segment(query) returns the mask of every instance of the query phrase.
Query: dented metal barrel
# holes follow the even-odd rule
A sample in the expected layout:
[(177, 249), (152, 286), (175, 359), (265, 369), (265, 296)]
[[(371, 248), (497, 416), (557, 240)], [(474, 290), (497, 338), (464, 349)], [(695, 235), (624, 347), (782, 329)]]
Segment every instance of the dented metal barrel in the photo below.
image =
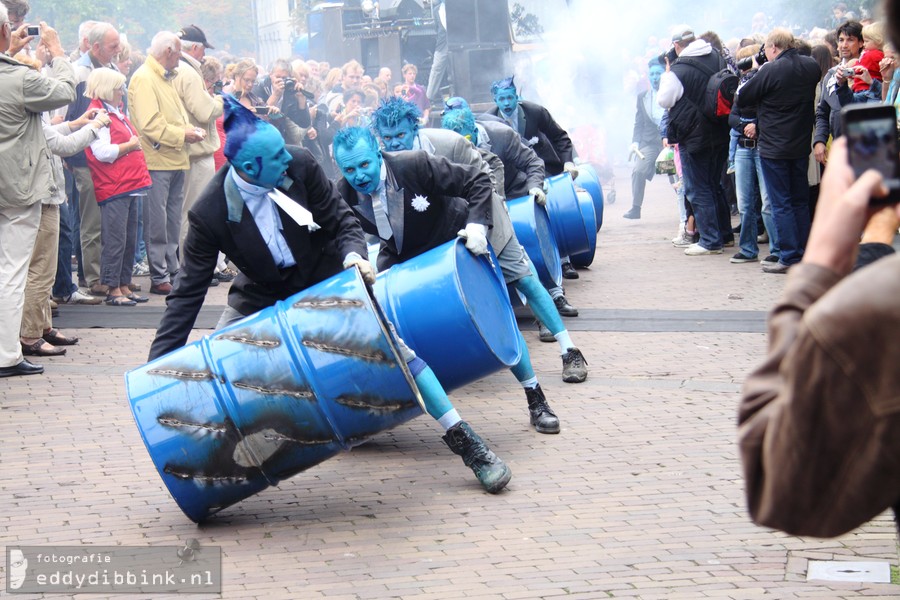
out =
[(569, 256), (590, 250), (590, 239), (596, 236), (596, 230), (592, 224), (589, 231), (585, 222), (577, 198), (574, 183), (568, 172), (545, 179), (545, 185), (547, 197), (547, 209), (549, 214), (551, 229), (560, 251), (563, 256)]
[(517, 238), (522, 245), (533, 264), (536, 272), (542, 284), (548, 287), (560, 286), (562, 279), (562, 273), (559, 249), (550, 226), (550, 220), (546, 209), (535, 202), (530, 195), (512, 199), (508, 199), (506, 203), (511, 221)]
[(581, 252), (570, 256), (571, 263), (576, 266), (587, 267), (593, 262), (596, 250), (597, 235), (596, 234), (596, 220), (594, 203), (590, 194), (585, 189), (577, 189), (576, 194), (584, 223), (587, 231), (593, 231), (594, 235), (589, 235), (589, 247), (587, 251)]
[(578, 176), (575, 180), (576, 187), (580, 187), (589, 193), (593, 202), (596, 220), (596, 232), (602, 229), (604, 209), (604, 197), (598, 174), (593, 166), (587, 163), (582, 163), (578, 165)]
[(421, 415), (424, 409), (418, 390), (381, 313), (356, 269), (348, 269), (332, 278), (126, 374), (126, 388), (138, 429), (161, 477), (180, 508), (196, 523), (227, 507), (358, 444), (373, 435)]
[(487, 255), (476, 256), (469, 252), (462, 241), (457, 238), (379, 274), (374, 289), (376, 298), (399, 335), (431, 368), (446, 390), (450, 391), (516, 364), (521, 354), (515, 318), (497, 260), (492, 251)]

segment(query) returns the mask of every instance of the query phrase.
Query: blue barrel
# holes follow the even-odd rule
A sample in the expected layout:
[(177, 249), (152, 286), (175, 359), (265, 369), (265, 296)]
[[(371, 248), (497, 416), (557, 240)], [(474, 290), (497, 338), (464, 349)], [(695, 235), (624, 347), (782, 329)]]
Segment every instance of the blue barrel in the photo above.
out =
[(424, 413), (421, 397), (383, 317), (356, 269), (348, 269), (332, 278), (126, 374), (126, 390), (140, 434), (159, 473), (179, 507), (196, 523), (227, 507), (358, 444), (373, 435)]
[(591, 195), (594, 207), (596, 219), (596, 230), (599, 231), (603, 225), (604, 203), (604, 198), (602, 189), (599, 178), (595, 169), (591, 164), (586, 163), (582, 163), (578, 165), (579, 176), (575, 179), (576, 186), (583, 188)]
[(591, 196), (586, 190), (579, 189), (576, 193), (584, 222), (588, 231), (595, 232), (589, 236), (590, 245), (587, 251), (571, 255), (570, 260), (574, 266), (587, 267), (592, 263), (595, 255), (597, 238), (596, 227), (595, 206)]
[(551, 230), (549, 217), (546, 208), (535, 203), (531, 196), (524, 196), (519, 198), (508, 200), (506, 204), (516, 236), (534, 265), (535, 269), (542, 284), (547, 287), (555, 287), (561, 285), (562, 274), (559, 249)]
[(596, 231), (593, 225), (588, 229), (584, 221), (576, 195), (574, 183), (571, 177), (567, 172), (546, 179), (545, 183), (547, 190), (547, 207), (550, 219), (551, 229), (560, 251), (563, 256), (569, 256), (590, 250), (590, 236), (595, 236)]
[(460, 240), (453, 240), (380, 273), (374, 287), (375, 296), (400, 337), (430, 366), (446, 390), (450, 391), (518, 363), (521, 351), (518, 341), (517, 326), (508, 294), (493, 253), (477, 257), (471, 254)]

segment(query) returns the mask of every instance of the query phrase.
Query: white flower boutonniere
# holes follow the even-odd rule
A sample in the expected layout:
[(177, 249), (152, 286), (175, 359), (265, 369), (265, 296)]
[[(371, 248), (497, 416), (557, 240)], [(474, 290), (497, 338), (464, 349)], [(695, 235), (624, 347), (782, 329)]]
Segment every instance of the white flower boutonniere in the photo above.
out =
[(411, 204), (414, 209), (419, 212), (424, 212), (430, 205), (427, 198), (421, 195), (417, 195), (413, 197)]

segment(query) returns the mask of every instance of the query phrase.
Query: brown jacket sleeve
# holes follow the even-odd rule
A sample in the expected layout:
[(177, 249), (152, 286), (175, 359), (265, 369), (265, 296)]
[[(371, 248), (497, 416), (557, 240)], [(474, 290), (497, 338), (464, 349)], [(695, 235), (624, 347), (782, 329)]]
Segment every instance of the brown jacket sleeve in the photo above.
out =
[(769, 351), (764, 363), (746, 378), (739, 413), (739, 442), (750, 516), (756, 523), (798, 535), (832, 537), (849, 532), (900, 501), (900, 287), (900, 256), (884, 259), (841, 281), (837, 274), (818, 266), (801, 264), (791, 269), (784, 294), (769, 316)]

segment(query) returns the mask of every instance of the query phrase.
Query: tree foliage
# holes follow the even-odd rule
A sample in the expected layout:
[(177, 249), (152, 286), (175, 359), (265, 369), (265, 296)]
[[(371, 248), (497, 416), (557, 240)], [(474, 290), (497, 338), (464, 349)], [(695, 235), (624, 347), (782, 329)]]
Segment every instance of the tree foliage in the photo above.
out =
[(66, 48), (72, 49), (78, 44), (77, 33), (78, 25), (85, 20), (110, 21), (124, 34), (135, 49), (145, 51), (155, 33), (162, 30), (176, 31), (184, 25), (195, 24), (203, 29), (212, 45), (231, 54), (246, 55), (255, 53), (254, 20), (251, 9), (251, 3), (244, 0), (191, 1), (187, 0), (31, 0), (32, 9), (28, 17), (30, 22), (44, 20), (57, 29)]

